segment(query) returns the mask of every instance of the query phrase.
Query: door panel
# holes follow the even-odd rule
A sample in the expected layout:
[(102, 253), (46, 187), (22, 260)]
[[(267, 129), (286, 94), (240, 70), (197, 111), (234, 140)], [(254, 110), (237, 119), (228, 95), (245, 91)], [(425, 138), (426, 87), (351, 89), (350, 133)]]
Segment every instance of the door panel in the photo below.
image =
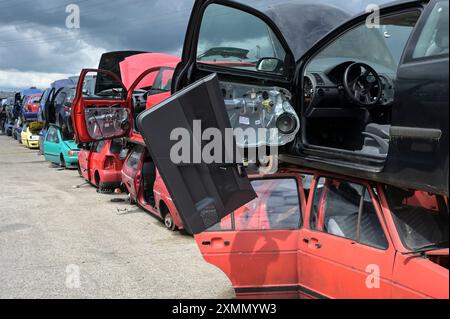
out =
[(393, 160), (387, 163), (386, 170), (394, 179), (401, 179), (412, 188), (423, 189), (423, 185), (429, 185), (427, 191), (448, 195), (449, 139), (449, 93), (448, 89), (449, 79), (449, 5), (448, 1), (434, 0), (429, 3), (412, 37), (397, 75), (395, 104), (393, 108), (392, 121), (393, 129), (396, 134), (393, 138), (390, 156)]
[(302, 297), (355, 298), (390, 298), (392, 293), (392, 272), (395, 256), (395, 249), (389, 240), (388, 231), (384, 223), (380, 222), (384, 220), (373, 193), (367, 186), (354, 183), (327, 178), (321, 178), (317, 184), (314, 196), (309, 204), (310, 216), (310, 229), (304, 230), (299, 240), (299, 251), (298, 258), (300, 286), (307, 289), (301, 293)]
[(195, 236), (198, 245), (205, 260), (221, 269), (230, 279), (238, 297), (243, 298), (255, 297), (262, 298), (297, 298), (297, 247), (299, 232), (298, 228), (301, 223), (304, 198), (301, 181), (296, 180), (293, 176), (285, 177), (278, 176), (273, 179), (252, 180), (252, 184), (257, 194), (258, 198), (238, 209), (230, 216), (226, 217), (218, 224), (206, 232)]
[[(176, 205), (187, 231), (196, 234), (200, 233), (218, 222), (224, 217), (256, 197), (245, 173), (237, 164), (234, 157), (236, 148), (234, 138), (226, 139), (225, 129), (231, 127), (220, 91), (219, 83), (216, 75), (211, 75), (179, 92), (153, 108), (142, 113), (137, 120), (137, 126), (144, 138), (148, 149)], [(221, 158), (213, 164), (206, 164), (201, 153), (206, 142), (202, 138), (202, 133), (208, 128), (216, 128), (220, 134), (220, 148)], [(178, 141), (173, 140), (174, 135), (182, 136), (182, 140)], [(186, 142), (181, 149), (177, 147)], [(182, 158), (178, 157), (180, 149)], [(197, 123), (200, 127), (194, 128)]]
[[(73, 105), (72, 116), (72, 120), (77, 143), (83, 143), (128, 136), (131, 128), (131, 104), (126, 100), (127, 92), (120, 80), (114, 73), (103, 70), (85, 69), (81, 72), (76, 95)], [(92, 85), (92, 78), (97, 78), (95, 86)], [(108, 88), (107, 90), (99, 91), (102, 88)]]

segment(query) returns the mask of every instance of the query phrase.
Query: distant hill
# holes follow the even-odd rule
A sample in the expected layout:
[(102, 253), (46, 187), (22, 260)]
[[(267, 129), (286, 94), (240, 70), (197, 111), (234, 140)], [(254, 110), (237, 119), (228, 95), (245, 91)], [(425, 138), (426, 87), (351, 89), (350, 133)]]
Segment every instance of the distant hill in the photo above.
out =
[(12, 91), (4, 91), (0, 90), (0, 98), (3, 98), (14, 97), (14, 94), (16, 94)]

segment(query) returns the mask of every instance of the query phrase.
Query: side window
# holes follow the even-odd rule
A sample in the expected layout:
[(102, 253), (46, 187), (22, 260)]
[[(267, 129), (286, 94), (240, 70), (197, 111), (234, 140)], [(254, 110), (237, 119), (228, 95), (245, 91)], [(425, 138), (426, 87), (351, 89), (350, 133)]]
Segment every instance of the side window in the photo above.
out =
[(296, 179), (273, 179), (253, 180), (251, 183), (257, 194), (258, 198), (250, 202), (242, 207), (213, 227), (208, 231), (232, 230), (241, 231), (264, 230), (292, 230), (299, 229), (302, 221), (300, 199), (298, 185)]
[(67, 94), (65, 92), (61, 92), (56, 98), (55, 101), (57, 105), (62, 105), (64, 102), (66, 98)]
[(136, 147), (132, 152), (127, 161), (126, 165), (132, 169), (132, 177), (134, 177), (138, 168), (142, 155), (143, 151), (142, 147)]
[(46, 139), (46, 141), (50, 142), (54, 142), (54, 136), (55, 130), (54, 128), (50, 128), (48, 131)]
[(161, 91), (166, 92), (170, 91), (171, 89), (172, 80), (174, 72), (174, 69), (170, 68), (165, 68), (167, 69), (162, 69), (158, 74), (155, 80), (154, 84), (152, 88), (153, 89)]
[(357, 184), (329, 178), (320, 178), (314, 194), (313, 204), (311, 218), (311, 228), (332, 235), (349, 239), (365, 245), (382, 249), (388, 249), (388, 243), (383, 230), (371, 197), (368, 189), (364, 186)]
[(104, 141), (101, 141), (97, 143), (94, 150), (95, 153), (101, 153), (101, 152), (103, 148), (105, 143)]
[(273, 63), (273, 68), (264, 68), (264, 72), (284, 74), (284, 62), (286, 57), (286, 53), (277, 37), (268, 25), (259, 18), (244, 11), (221, 5), (215, 4), (211, 4), (206, 9), (204, 13), (200, 30), (197, 52), (197, 62), (203, 64), (207, 64), (231, 68), (235, 68), (253, 71), (257, 71), (258, 61), (263, 58), (267, 59)]
[(412, 55), (412, 59), (417, 59), (441, 56), (449, 54), (449, 1), (440, 1), (435, 5), (424, 26), (421, 31)]
[(122, 149), (122, 140), (119, 140), (115, 139), (111, 141), (110, 152), (114, 154), (120, 154), (120, 153)]
[(54, 130), (53, 137), (53, 142), (55, 143), (59, 143), (60, 141), (58, 134), (58, 132), (55, 128)]

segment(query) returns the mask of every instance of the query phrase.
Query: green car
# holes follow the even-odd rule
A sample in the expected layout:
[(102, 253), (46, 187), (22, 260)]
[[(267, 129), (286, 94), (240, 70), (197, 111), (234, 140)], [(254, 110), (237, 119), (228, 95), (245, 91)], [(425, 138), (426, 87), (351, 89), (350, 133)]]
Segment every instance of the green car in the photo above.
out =
[(78, 158), (80, 151), (77, 145), (73, 139), (73, 135), (62, 134), (60, 128), (56, 126), (50, 126), (48, 129), (44, 139), (44, 147), (43, 151), (45, 159), (50, 162), (67, 168), (78, 168)]

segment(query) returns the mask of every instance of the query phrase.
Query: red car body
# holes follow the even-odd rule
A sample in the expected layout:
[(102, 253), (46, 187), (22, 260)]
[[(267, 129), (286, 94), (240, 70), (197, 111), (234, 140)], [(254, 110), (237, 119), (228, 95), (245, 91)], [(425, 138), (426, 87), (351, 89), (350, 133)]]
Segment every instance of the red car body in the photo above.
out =
[[(122, 171), (122, 184), (126, 189), (129, 194), (131, 201), (136, 203), (143, 209), (155, 216), (163, 220), (166, 227), (172, 230), (184, 228), (175, 206), (163, 181), (158, 171), (154, 167), (154, 173), (150, 179), (154, 180), (152, 190), (148, 190), (151, 194), (146, 194), (143, 178), (143, 169), (148, 153), (145, 148), (144, 140), (139, 132), (133, 129), (129, 141), (133, 146), (125, 161)], [(157, 72), (151, 73), (144, 77), (133, 90), (137, 90), (151, 86), (152, 88), (145, 101), (145, 109), (149, 109), (164, 100), (170, 97), (170, 88), (174, 70), (180, 59), (172, 55), (154, 53), (142, 54), (129, 57), (120, 63), (123, 84), (128, 91), (145, 70), (154, 65), (163, 66), (165, 67)]]
[(24, 112), (35, 113), (37, 113), (39, 109), (39, 104), (42, 94), (34, 94), (28, 97), (24, 107)]
[[(406, 246), (403, 230), (416, 241), (424, 234), (442, 234), (446, 243), (441, 247), (448, 247), (448, 199), (423, 192), (410, 192), (394, 206), (387, 194), (393, 192), (383, 185), (315, 171), (287, 168), (274, 175), (250, 177), (259, 198), (239, 209), (210, 230), (195, 237), (205, 260), (221, 269), (230, 279), (239, 298), (383, 298), (405, 299), (418, 298), (449, 299), (449, 249), (436, 247), (420, 252)], [(359, 240), (333, 229), (337, 224), (326, 214), (336, 214), (332, 217), (341, 222), (348, 222), (347, 228), (360, 228)], [(365, 190), (363, 204), (358, 200), (350, 204), (355, 193), (347, 187), (352, 183)], [(437, 223), (433, 221), (439, 210), (447, 217)], [(361, 217), (351, 213), (363, 206)], [(280, 183), (292, 180), (290, 188)], [(298, 190), (291, 190), (296, 183)]]
[[(123, 160), (121, 160), (119, 155), (120, 151), (116, 148), (116, 152), (110, 152), (114, 142), (108, 139), (105, 143), (101, 142), (94, 143), (90, 149), (86, 149), (81, 151), (79, 159), (80, 167), (80, 174), (88, 181), (99, 188), (112, 189), (120, 187), (122, 183), (122, 179), (121, 175)], [(162, 86), (170, 81), (173, 74), (173, 70), (180, 59), (170, 55), (155, 53), (144, 53), (131, 56), (126, 58), (119, 64), (123, 85), (128, 90), (143, 72), (154, 66), (165, 66), (166, 69), (151, 73), (136, 85), (132, 90), (138, 90), (142, 88), (153, 87), (160, 81)], [(157, 91), (158, 94), (149, 95), (146, 104), (148, 108), (158, 103), (168, 97), (170, 93)], [(130, 140), (144, 143), (139, 133), (133, 130), (129, 137)], [(103, 147), (96, 151), (99, 145)]]
[(79, 157), (79, 169), (80, 175), (93, 185), (101, 189), (114, 189), (120, 187), (121, 183), (121, 173), (123, 161), (120, 157), (120, 152), (122, 148), (121, 141), (111, 140), (105, 140), (107, 141), (96, 142), (81, 150)]
[[(135, 203), (143, 209), (151, 214), (164, 221), (165, 226), (171, 230), (177, 229), (182, 230), (184, 227), (181, 219), (170, 195), (157, 169), (153, 163), (153, 172), (150, 177), (146, 176), (144, 167), (145, 163), (149, 163), (152, 167), (152, 162), (144, 145), (135, 144), (129, 153), (124, 163), (122, 171), (122, 182), (129, 194), (131, 201)], [(144, 180), (150, 181), (154, 181), (153, 187), (148, 187), (146, 191), (146, 186)]]

